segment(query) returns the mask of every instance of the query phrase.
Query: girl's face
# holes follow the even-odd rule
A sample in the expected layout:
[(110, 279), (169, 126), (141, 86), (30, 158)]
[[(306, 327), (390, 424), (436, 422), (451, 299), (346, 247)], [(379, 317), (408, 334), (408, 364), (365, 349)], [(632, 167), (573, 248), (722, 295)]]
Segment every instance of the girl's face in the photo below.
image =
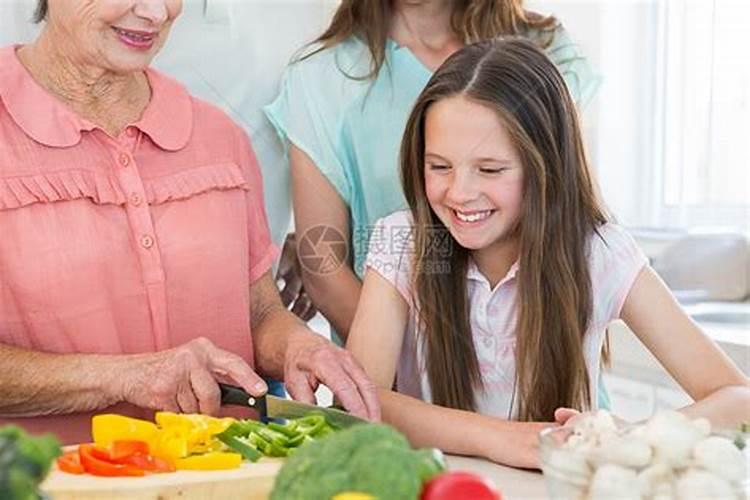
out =
[(63, 50), (74, 60), (82, 64), (97, 67), (118, 73), (125, 73), (144, 69), (164, 44), (173, 21), (180, 14), (182, 7), (182, 0), (49, 0), (48, 29), (53, 34)]
[(505, 127), (494, 110), (459, 95), (441, 100), (431, 105), (426, 114), (425, 123), (425, 181), (427, 198), (433, 210), (458, 243), (469, 250), (489, 252), (512, 241), (520, 218), (523, 186), (523, 168), (518, 154)]

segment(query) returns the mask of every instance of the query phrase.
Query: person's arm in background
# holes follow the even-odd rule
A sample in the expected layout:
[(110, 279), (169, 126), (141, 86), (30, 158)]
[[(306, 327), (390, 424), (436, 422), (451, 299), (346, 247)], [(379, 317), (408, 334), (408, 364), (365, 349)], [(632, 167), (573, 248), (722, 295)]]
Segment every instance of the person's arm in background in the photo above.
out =
[(302, 280), (302, 270), (298, 255), (298, 251), (296, 233), (292, 232), (287, 234), (282, 250), (278, 265), (277, 273), (275, 278), (276, 282), (282, 281), (284, 286), (281, 286), (280, 295), (283, 305), (304, 322), (311, 320), (317, 313), (317, 309), (305, 289)]
[(706, 417), (717, 427), (736, 428), (740, 423), (750, 420), (750, 381), (732, 362), (709, 337), (704, 334), (682, 309), (667, 287), (650, 267), (646, 265), (640, 273), (626, 299), (620, 316), (640, 340), (695, 402), (679, 410), (692, 418)]
[[(291, 167), (293, 207), (297, 239), (298, 253), (321, 233), (311, 230), (315, 228), (323, 228), (335, 231), (341, 235), (347, 246), (347, 257), (352, 253), (349, 209), (335, 189), (306, 153), (292, 144), (289, 153)], [(335, 263), (334, 269), (325, 268), (318, 267), (326, 257), (341, 258), (323, 243), (314, 248), (316, 254), (321, 260), (300, 256), (303, 283), (306, 291), (315, 305), (323, 314), (335, 329), (345, 340), (351, 327), (359, 298), (362, 284), (347, 260)]]
[(565, 80), (569, 90), (580, 111), (583, 112), (594, 97), (602, 83), (603, 78), (592, 66), (580, 47), (562, 25), (558, 25), (550, 44), (545, 48), (545, 52), (555, 64)]

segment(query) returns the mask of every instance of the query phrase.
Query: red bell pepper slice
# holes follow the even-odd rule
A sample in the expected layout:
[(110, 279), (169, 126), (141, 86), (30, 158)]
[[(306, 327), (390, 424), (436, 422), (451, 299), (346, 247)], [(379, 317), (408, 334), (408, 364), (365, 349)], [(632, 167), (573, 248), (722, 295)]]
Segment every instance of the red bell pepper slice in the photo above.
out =
[(84, 468), (80, 462), (79, 453), (75, 451), (66, 453), (58, 458), (57, 461), (58, 468), (62, 471), (73, 474), (82, 474), (85, 472)]
[(96, 446), (92, 446), (90, 450), (91, 455), (96, 458), (103, 461), (107, 462), (111, 462), (111, 455), (108, 449)]
[(122, 441), (113, 441), (111, 445), (107, 448), (95, 446), (91, 447), (91, 454), (97, 459), (113, 463), (124, 463), (125, 460), (134, 455), (149, 455), (149, 447), (147, 443), (142, 441), (124, 440)]
[(134, 466), (144, 470), (144, 471), (156, 473), (161, 473), (174, 472), (176, 469), (174, 464), (166, 460), (148, 455), (132, 455), (132, 456), (125, 458), (122, 463)]
[(149, 455), (150, 451), (148, 443), (143, 441), (129, 440), (117, 440), (112, 443), (109, 450), (110, 452), (110, 460), (114, 462), (122, 462), (123, 460), (135, 455)]
[(127, 464), (115, 464), (99, 458), (95, 455), (101, 455), (92, 444), (83, 444), (79, 446), (79, 452), (80, 461), (86, 472), (94, 475), (111, 477), (118, 476), (145, 476), (145, 471), (141, 468)]

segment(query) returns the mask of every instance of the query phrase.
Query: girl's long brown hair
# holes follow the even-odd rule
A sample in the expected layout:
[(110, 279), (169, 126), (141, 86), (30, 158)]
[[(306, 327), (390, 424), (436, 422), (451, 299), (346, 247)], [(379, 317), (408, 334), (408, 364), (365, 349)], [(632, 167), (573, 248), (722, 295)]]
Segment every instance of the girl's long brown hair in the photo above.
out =
[(406, 126), (401, 152), (401, 175), (405, 194), (414, 218), (416, 238), (414, 289), (420, 307), (428, 372), (434, 404), (469, 410), (475, 409), (475, 390), (483, 388), (470, 328), (466, 276), (469, 253), (454, 242), (454, 250), (448, 258), (434, 242), (434, 227), (447, 231), (427, 202), (424, 171), (425, 117), (431, 105), (439, 100), (460, 95), (495, 111), (509, 132), (520, 155), (524, 171), (522, 216), (518, 229), (520, 248), (518, 282), (518, 312), (515, 355), (518, 415), (521, 420), (551, 421), (556, 407), (589, 408), (591, 397), (583, 350), (583, 338), (590, 321), (592, 309), (592, 291), (587, 256), (587, 244), (607, 218), (598, 201), (585, 154), (576, 108), (564, 81), (555, 66), (537, 46), (518, 37), (470, 45), (451, 56), (433, 76), (418, 99)]
[[(523, 9), (523, 0), (454, 0), (455, 7), (452, 19), (452, 28), (465, 44), (492, 39), (501, 35), (522, 35), (533, 29), (548, 33), (549, 37), (542, 37), (543, 47), (551, 42), (554, 29), (557, 25), (556, 18), (543, 16)], [(309, 57), (317, 52), (334, 46), (353, 36), (359, 37), (368, 47), (372, 60), (369, 74), (363, 75), (348, 75), (353, 78), (366, 79), (374, 78), (385, 63), (385, 51), (393, 10), (393, 0), (342, 0), (328, 28), (313, 43), (317, 48), (306, 54), (302, 59)]]

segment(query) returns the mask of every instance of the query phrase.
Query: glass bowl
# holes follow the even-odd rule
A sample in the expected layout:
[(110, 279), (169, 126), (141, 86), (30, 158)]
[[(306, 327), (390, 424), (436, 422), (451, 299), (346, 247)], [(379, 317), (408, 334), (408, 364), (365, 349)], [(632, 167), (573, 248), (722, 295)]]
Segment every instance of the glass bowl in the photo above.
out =
[[(576, 447), (564, 446), (575, 432), (575, 428), (563, 426), (545, 429), (539, 434), (540, 456), (540, 462), (549, 498), (553, 500), (594, 500), (589, 494), (589, 489), (594, 474), (595, 468), (587, 451)], [(750, 499), (750, 463), (749, 456), (750, 446), (746, 446), (743, 451), (746, 472), (744, 481), (733, 484), (734, 495), (725, 498)], [(630, 494), (627, 498), (652, 498), (640, 496), (639, 484), (633, 484), (632, 480), (626, 484)], [(733, 439), (738, 434), (735, 432), (714, 431), (710, 435)], [(598, 466), (606, 465), (600, 458)], [(716, 500), (716, 497), (701, 497)], [(624, 431), (627, 427), (617, 431)]]

